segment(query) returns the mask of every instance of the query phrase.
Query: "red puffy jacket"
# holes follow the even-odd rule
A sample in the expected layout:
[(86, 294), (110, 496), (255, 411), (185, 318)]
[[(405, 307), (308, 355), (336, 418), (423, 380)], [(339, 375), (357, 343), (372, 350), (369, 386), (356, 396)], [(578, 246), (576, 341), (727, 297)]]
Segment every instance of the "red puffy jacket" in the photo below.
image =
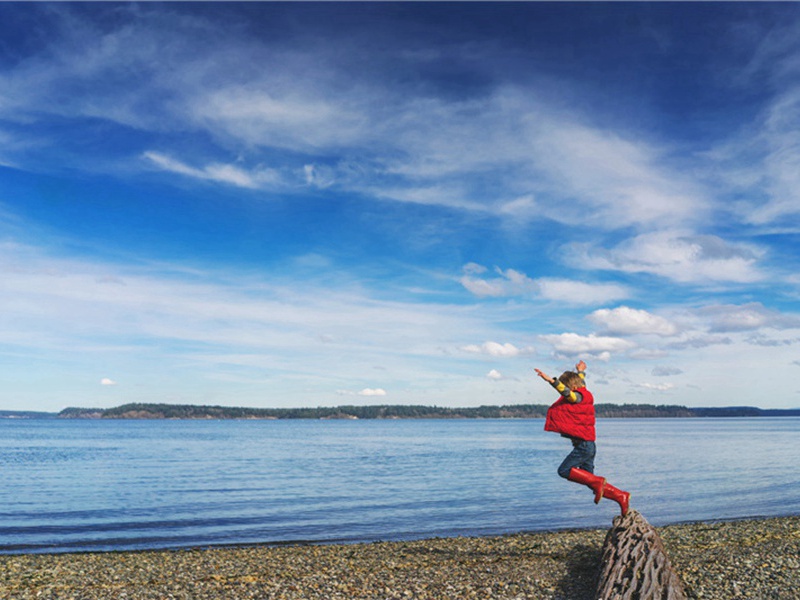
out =
[(547, 411), (544, 429), (571, 437), (579, 438), (588, 441), (596, 441), (594, 400), (592, 394), (584, 387), (572, 390), (576, 393), (580, 393), (583, 399), (577, 403), (571, 403), (562, 396)]

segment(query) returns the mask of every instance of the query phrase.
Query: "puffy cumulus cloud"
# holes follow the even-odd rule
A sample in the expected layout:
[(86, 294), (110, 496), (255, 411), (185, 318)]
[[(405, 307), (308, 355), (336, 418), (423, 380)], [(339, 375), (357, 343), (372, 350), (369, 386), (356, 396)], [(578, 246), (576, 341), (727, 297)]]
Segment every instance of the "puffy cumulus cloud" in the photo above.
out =
[(117, 382), (109, 378), (102, 378), (99, 383), (103, 386), (113, 386), (117, 385)]
[(650, 273), (682, 283), (702, 284), (727, 282), (738, 283), (753, 283), (765, 278), (757, 267), (763, 251), (751, 245), (733, 244), (713, 235), (696, 235), (688, 232), (658, 231), (640, 235), (625, 241), (612, 249), (600, 249), (586, 245), (573, 244), (568, 251), (570, 261), (582, 267), (631, 273)]
[(486, 378), (491, 380), (493, 381), (497, 381), (505, 379), (504, 375), (495, 369), (492, 369), (487, 373)]
[(766, 308), (763, 304), (756, 302), (742, 305), (720, 305), (710, 306), (700, 309), (695, 313), (702, 319), (707, 320), (709, 331), (716, 333), (751, 331), (764, 328), (783, 329), (793, 329), (800, 328), (800, 316), (783, 314)]
[(459, 281), (463, 287), (478, 297), (513, 297), (536, 298), (579, 305), (597, 304), (627, 298), (631, 293), (621, 284), (596, 284), (564, 279), (545, 278), (534, 280), (523, 273), (514, 269), (502, 269), (497, 267), (493, 270), (497, 277), (482, 277), (489, 270), (474, 263), (469, 263), (463, 267), (464, 274)]
[(377, 397), (388, 396), (386, 390), (379, 388), (365, 388), (356, 393), (360, 396)]
[(467, 352), (486, 355), (494, 357), (516, 357), (525, 354), (530, 354), (534, 352), (533, 347), (526, 347), (520, 348), (510, 343), (503, 344), (492, 341), (487, 341), (480, 345), (471, 344), (463, 347), (462, 349)]
[(626, 306), (621, 306), (614, 309), (602, 309), (595, 311), (588, 317), (590, 321), (602, 328), (605, 333), (617, 335), (653, 334), (661, 336), (671, 336), (676, 334), (678, 330), (675, 324), (662, 317), (653, 314), (647, 311), (634, 309)]
[(386, 390), (382, 388), (365, 388), (359, 391), (355, 391), (344, 389), (336, 390), (336, 394), (342, 396), (352, 396), (375, 397), (381, 397), (389, 395)]
[(590, 356), (603, 361), (609, 360), (612, 353), (625, 352), (636, 347), (634, 343), (617, 337), (590, 335), (584, 336), (574, 333), (543, 335), (539, 338), (552, 346), (556, 354), (568, 357)]

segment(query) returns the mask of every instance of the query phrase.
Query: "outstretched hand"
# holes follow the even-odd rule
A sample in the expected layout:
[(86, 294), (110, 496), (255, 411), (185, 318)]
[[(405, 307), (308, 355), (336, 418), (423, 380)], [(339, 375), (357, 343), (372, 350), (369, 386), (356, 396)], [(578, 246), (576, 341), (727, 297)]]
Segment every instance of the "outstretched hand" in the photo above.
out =
[(578, 372), (582, 372), (586, 370), (587, 366), (585, 362), (582, 360), (576, 364), (576, 369)]
[(534, 369), (538, 376), (549, 383), (553, 383), (554, 379), (551, 377), (547, 375), (540, 370), (536, 368)]

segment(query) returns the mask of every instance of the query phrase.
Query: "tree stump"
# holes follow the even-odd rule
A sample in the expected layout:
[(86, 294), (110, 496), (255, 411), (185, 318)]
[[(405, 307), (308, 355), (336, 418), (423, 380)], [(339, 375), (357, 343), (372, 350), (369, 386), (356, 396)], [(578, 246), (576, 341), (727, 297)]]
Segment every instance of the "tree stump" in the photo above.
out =
[(595, 596), (595, 600), (686, 600), (687, 598), (681, 579), (672, 568), (661, 540), (657, 532), (638, 511), (630, 509), (625, 517), (617, 516), (604, 541), (599, 578)]

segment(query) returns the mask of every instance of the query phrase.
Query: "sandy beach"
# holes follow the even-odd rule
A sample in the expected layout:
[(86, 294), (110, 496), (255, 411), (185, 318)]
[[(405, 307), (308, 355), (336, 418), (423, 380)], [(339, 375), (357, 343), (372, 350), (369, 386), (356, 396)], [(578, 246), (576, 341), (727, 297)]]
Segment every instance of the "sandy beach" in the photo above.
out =
[[(594, 593), (596, 572), (606, 529), (517, 534), (497, 537), (438, 539), (344, 545), (267, 546), (143, 552), (120, 552), (54, 555), (0, 555), (0, 598), (7, 600), (42, 598), (57, 600), (134, 599), (342, 599), (483, 599), (590, 600)], [(658, 529), (676, 571), (681, 575), (690, 597), (719, 600), (744, 598), (785, 600), (800, 598), (800, 516), (667, 526)]]

